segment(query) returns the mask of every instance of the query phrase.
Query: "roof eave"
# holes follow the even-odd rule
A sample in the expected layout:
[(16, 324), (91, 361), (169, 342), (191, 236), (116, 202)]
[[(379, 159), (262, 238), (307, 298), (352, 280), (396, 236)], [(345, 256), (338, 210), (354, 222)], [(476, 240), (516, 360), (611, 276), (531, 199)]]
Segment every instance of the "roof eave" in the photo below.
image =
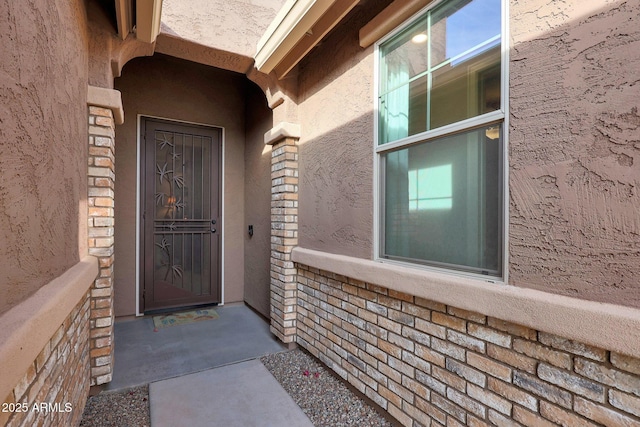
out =
[(278, 78), (283, 78), (310, 52), (312, 48), (318, 44), (326, 34), (340, 22), (349, 11), (358, 4), (360, 0), (288, 0), (278, 14), (258, 43), (255, 59), (256, 68), (261, 72), (268, 74), (274, 71)]

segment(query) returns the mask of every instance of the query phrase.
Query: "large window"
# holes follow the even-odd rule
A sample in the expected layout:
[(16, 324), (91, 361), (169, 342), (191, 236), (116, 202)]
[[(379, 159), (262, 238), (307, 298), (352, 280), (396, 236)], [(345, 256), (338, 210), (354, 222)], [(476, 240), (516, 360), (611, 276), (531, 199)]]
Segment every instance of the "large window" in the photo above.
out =
[(380, 224), (379, 256), (386, 259), (425, 264), (495, 276), (502, 275), (503, 217), (503, 168), (505, 104), (502, 87), (504, 71), (501, 0), (442, 0), (379, 45), (378, 126), (378, 146), (380, 185)]

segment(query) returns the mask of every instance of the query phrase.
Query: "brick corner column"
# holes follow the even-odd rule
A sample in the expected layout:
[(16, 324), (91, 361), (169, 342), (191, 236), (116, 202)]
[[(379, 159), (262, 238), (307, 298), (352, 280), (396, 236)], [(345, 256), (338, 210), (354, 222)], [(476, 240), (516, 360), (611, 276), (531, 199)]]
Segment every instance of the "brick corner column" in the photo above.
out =
[(297, 270), (291, 258), (292, 249), (298, 244), (298, 142), (300, 133), (298, 125), (287, 123), (281, 123), (265, 135), (265, 143), (272, 145), (271, 160), (271, 245), (270, 268), (270, 304), (271, 332), (279, 338), (284, 344), (295, 344), (297, 333), (296, 321), (297, 311)]
[(113, 290), (114, 244), (114, 197), (115, 175), (115, 123), (112, 109), (89, 105), (88, 203), (88, 222), (89, 254), (97, 257), (99, 262), (99, 274), (92, 285), (90, 293), (90, 386), (105, 384), (112, 380), (114, 361), (114, 317)]

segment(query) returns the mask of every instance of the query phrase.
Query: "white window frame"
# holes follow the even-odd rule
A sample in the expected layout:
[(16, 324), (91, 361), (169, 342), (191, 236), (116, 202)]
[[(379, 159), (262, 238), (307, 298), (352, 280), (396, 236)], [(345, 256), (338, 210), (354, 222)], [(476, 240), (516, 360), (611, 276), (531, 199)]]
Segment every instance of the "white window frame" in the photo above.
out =
[[(486, 282), (508, 284), (509, 222), (509, 173), (508, 154), (509, 120), (508, 108), (509, 102), (509, 4), (508, 0), (501, 0), (501, 106), (499, 110), (470, 118), (381, 145), (379, 143), (379, 129), (380, 45), (394, 37), (430, 10), (438, 6), (448, 0), (435, 0), (374, 44), (374, 100), (373, 112), (374, 116), (373, 173), (374, 203), (373, 258), (376, 262), (393, 264), (435, 272), (461, 276), (481, 280)], [(383, 153), (464, 130), (489, 124), (501, 121), (503, 127), (502, 138), (502, 201), (501, 269), (500, 276), (488, 276), (477, 273), (389, 259), (382, 257), (382, 212), (384, 208), (382, 201), (381, 166)]]

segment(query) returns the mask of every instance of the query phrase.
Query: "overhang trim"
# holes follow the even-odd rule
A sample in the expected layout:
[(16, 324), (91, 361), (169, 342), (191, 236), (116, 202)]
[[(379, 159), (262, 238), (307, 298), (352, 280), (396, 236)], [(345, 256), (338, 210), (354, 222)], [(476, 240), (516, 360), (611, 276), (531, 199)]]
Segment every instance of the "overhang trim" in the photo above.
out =
[(321, 41), (324, 36), (340, 22), (349, 11), (358, 4), (360, 0), (288, 0), (276, 16), (257, 45), (257, 52), (254, 58), (257, 70), (269, 75), (273, 70), (279, 79), (285, 77), (308, 52)]

